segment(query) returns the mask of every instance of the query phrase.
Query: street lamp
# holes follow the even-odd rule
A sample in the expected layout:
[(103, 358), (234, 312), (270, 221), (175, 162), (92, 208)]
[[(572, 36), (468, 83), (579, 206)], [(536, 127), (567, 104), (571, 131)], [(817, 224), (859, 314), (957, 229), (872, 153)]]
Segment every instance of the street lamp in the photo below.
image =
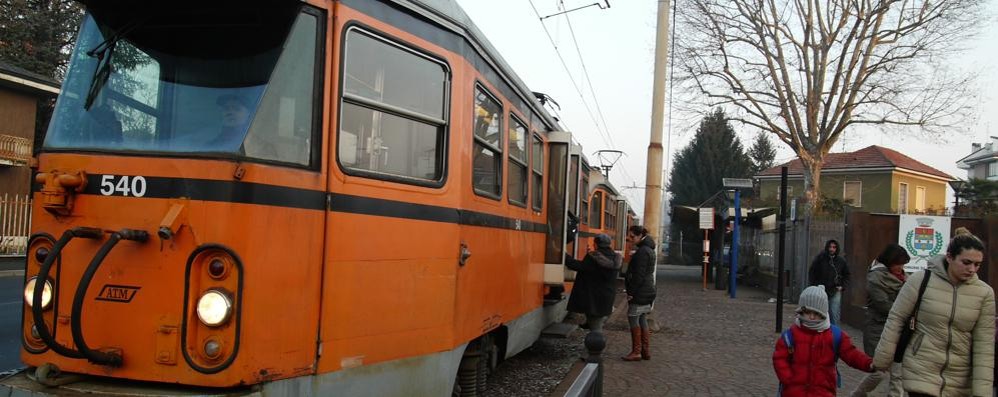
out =
[(959, 200), (961, 193), (968, 187), (968, 182), (960, 179), (956, 179), (948, 182), (949, 186), (954, 190), (955, 203), (954, 204), (953, 212), (955, 216), (955, 214), (959, 205)]

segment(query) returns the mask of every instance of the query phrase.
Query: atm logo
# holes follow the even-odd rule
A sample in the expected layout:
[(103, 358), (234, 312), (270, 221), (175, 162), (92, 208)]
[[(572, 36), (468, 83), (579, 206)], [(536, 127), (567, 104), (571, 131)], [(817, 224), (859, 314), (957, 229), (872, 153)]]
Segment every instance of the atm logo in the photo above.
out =
[(98, 300), (125, 303), (130, 303), (141, 287), (106, 284), (103, 287), (98, 295), (95, 299)]

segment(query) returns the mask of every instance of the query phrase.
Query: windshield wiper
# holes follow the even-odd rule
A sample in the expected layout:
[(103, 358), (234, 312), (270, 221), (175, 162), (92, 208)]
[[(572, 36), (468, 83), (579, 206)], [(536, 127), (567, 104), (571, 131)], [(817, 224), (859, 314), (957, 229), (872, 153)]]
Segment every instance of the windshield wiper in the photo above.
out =
[(118, 42), (124, 35), (132, 30), (140, 24), (137, 22), (131, 22), (120, 29), (114, 32), (105, 40), (86, 52), (87, 56), (98, 58), (98, 64), (93, 76), (84, 105), (84, 110), (89, 110), (105, 85), (109, 79), (112, 71), (112, 66), (111, 59)]

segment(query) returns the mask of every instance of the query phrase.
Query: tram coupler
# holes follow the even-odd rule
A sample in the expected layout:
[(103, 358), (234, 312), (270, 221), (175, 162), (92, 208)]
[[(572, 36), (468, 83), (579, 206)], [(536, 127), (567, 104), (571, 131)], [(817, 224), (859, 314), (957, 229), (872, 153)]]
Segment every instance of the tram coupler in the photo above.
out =
[(90, 239), (99, 239), (103, 237), (104, 232), (102, 229), (93, 227), (79, 226), (81, 227), (75, 227), (67, 231), (74, 237)]
[(122, 240), (127, 240), (134, 241), (142, 243), (148, 241), (149, 237), (150, 237), (149, 233), (143, 230), (129, 229), (122, 229), (117, 232)]
[[(83, 354), (78, 351), (57, 342), (46, 326), (41, 307), (41, 299), (44, 282), (37, 283), (33, 292), (33, 299), (31, 307), (32, 319), (39, 337), (47, 346), (60, 355), (71, 358), (84, 358)], [(62, 249), (74, 238), (99, 239), (103, 237), (104, 232), (100, 228), (79, 226), (66, 230), (47, 255), (42, 263), (37, 276), (39, 280), (47, 280), (49, 271), (54, 263), (61, 255)]]
[(149, 240), (149, 233), (143, 230), (133, 229), (122, 229), (111, 233), (109, 238), (99, 249), (84, 272), (77, 286), (72, 305), (71, 318), (71, 330), (74, 342), (77, 347), (77, 351), (91, 363), (116, 367), (120, 367), (123, 363), (122, 350), (118, 348), (109, 348), (91, 349), (87, 344), (83, 335), (82, 322), (83, 303), (86, 293), (95, 274), (107, 256), (120, 240), (128, 240), (143, 243)]

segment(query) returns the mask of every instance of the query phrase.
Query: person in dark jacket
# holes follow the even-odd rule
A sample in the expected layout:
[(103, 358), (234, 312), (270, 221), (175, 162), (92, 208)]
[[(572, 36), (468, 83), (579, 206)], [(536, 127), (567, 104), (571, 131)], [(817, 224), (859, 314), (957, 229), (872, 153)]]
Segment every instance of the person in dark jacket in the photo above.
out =
[(845, 259), (840, 255), (838, 242), (834, 240), (827, 240), (824, 251), (815, 258), (809, 269), (809, 286), (824, 286), (829, 300), (829, 312), (831, 324), (838, 325), (840, 320), (842, 293), (848, 285), (850, 274)]
[(621, 359), (628, 361), (650, 360), (650, 329), (647, 322), (647, 316), (652, 310), (652, 304), (656, 298), (655, 277), (656, 258), (655, 253), (655, 242), (648, 234), (648, 230), (643, 227), (635, 225), (630, 227), (627, 232), (627, 239), (636, 249), (629, 262), (628, 269), (625, 275), (625, 285), (628, 303), (628, 320), (631, 332), (632, 346), (632, 351)]
[(568, 311), (585, 314), (587, 325), (591, 332), (602, 332), (603, 323), (611, 313), (615, 294), (614, 282), (622, 265), (622, 257), (611, 248), (611, 238), (605, 234), (599, 234), (593, 238), (596, 250), (590, 252), (580, 261), (566, 254), (566, 266), (577, 273), (568, 304)]
[[(865, 353), (872, 357), (875, 352), (890, 311), (907, 277), (902, 267), (911, 260), (905, 248), (894, 242), (888, 245), (872, 263), (867, 275), (867, 289), (866, 322), (863, 332), (863, 343)], [(866, 376), (852, 393), (852, 397), (864, 397), (877, 388), (880, 383), (884, 378), (884, 374), (880, 372), (874, 372)], [(890, 370), (890, 379), (888, 393), (888, 397), (899, 397), (903, 395), (901, 368), (900, 363), (892, 363)]]

